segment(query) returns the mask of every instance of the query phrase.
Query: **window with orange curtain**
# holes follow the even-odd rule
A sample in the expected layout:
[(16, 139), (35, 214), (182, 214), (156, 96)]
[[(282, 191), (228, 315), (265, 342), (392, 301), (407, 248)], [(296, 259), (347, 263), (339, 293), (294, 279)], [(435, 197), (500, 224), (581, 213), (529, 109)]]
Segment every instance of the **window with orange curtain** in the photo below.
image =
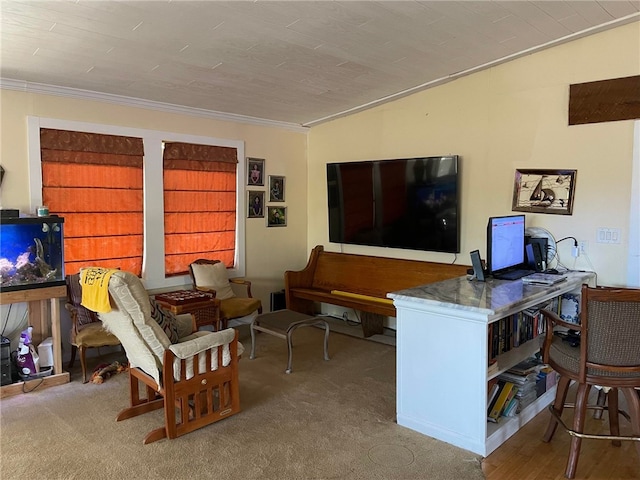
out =
[(64, 217), (64, 248), (65, 270), (66, 274), (75, 274), (84, 266), (98, 266), (118, 268), (142, 275), (143, 238), (143, 140), (138, 138), (41, 128), (40, 135), (43, 204), (48, 206), (51, 213)]
[(165, 276), (188, 274), (188, 265), (198, 258), (218, 259), (228, 267), (234, 267), (236, 240), (236, 196), (237, 152), (236, 148), (182, 143), (165, 143), (163, 157), (165, 250)]

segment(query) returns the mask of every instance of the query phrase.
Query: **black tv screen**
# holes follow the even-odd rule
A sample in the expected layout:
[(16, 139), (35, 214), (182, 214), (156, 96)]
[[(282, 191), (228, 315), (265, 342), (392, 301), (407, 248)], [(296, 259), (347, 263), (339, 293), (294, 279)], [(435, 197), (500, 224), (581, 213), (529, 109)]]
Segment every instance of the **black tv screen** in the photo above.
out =
[(446, 156), (335, 163), (327, 163), (329, 242), (441, 252), (458, 253), (460, 244), (459, 179), (459, 156)]

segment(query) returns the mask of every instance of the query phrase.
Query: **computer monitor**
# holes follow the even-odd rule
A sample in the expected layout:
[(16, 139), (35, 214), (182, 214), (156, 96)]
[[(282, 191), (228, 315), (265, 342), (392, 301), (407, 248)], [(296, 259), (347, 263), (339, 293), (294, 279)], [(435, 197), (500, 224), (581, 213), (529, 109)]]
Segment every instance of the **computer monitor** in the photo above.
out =
[(495, 276), (513, 269), (522, 268), (525, 263), (525, 215), (512, 215), (510, 216), (490, 217), (488, 222), (487, 231), (487, 269), (489, 273)]

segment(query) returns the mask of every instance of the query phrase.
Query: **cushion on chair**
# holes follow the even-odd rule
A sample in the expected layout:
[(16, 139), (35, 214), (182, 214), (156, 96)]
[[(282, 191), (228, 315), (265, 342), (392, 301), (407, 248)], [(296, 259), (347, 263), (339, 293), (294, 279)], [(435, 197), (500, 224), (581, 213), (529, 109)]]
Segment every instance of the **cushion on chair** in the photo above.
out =
[(179, 338), (178, 320), (173, 313), (161, 307), (153, 297), (149, 297), (151, 308), (151, 315), (156, 321), (161, 328), (162, 328), (172, 344), (177, 343)]
[(104, 329), (101, 322), (96, 322), (84, 326), (75, 337), (75, 345), (90, 348), (105, 346), (115, 346), (120, 345), (120, 341), (116, 336)]
[(579, 346), (573, 347), (568, 342), (564, 342), (560, 337), (554, 337), (549, 349), (549, 356), (551, 360), (561, 367), (576, 374), (576, 376), (579, 370), (580, 348)]
[(261, 304), (260, 299), (252, 298), (245, 298), (235, 297), (222, 301), (220, 304), (220, 312), (222, 318), (231, 319), (242, 317), (251, 314), (260, 308)]
[(90, 311), (81, 305), (82, 297), (82, 289), (80, 283), (80, 273), (68, 275), (66, 279), (68, 302), (76, 308), (77, 320), (78, 329), (79, 329), (88, 324), (99, 322), (99, 320), (95, 312)]
[[(139, 278), (130, 272), (120, 271), (114, 273), (111, 277), (109, 285), (109, 291), (113, 300), (117, 305), (111, 305), (130, 317), (137, 332), (144, 340), (143, 347), (151, 349), (156, 359), (156, 364), (161, 368), (164, 352), (171, 344), (169, 338), (162, 329), (151, 316), (151, 307), (148, 294)], [(98, 315), (105, 322), (111, 312)], [(117, 334), (119, 338), (123, 339), (122, 335)], [(152, 375), (150, 371), (145, 370), (148, 374)]]
[(216, 298), (222, 300), (236, 297), (230, 284), (226, 267), (222, 262), (212, 264), (191, 264), (192, 269), (195, 282), (195, 286), (213, 288), (216, 292)]

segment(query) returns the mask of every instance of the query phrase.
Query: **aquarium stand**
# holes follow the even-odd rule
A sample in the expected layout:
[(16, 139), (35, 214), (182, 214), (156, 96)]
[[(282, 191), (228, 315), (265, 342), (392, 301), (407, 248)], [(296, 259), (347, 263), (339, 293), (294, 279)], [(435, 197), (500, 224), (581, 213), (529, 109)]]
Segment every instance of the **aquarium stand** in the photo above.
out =
[(24, 302), (28, 303), (28, 311), (29, 325), (33, 327), (33, 342), (37, 345), (48, 337), (52, 337), (53, 343), (53, 373), (48, 376), (31, 380), (21, 381), (0, 387), (0, 398), (29, 392), (36, 388), (41, 389), (70, 382), (70, 374), (62, 371), (62, 353), (60, 323), (60, 309), (59, 298), (66, 298), (66, 285), (42, 288), (29, 289), (6, 292), (0, 292), (0, 304), (4, 305)]

